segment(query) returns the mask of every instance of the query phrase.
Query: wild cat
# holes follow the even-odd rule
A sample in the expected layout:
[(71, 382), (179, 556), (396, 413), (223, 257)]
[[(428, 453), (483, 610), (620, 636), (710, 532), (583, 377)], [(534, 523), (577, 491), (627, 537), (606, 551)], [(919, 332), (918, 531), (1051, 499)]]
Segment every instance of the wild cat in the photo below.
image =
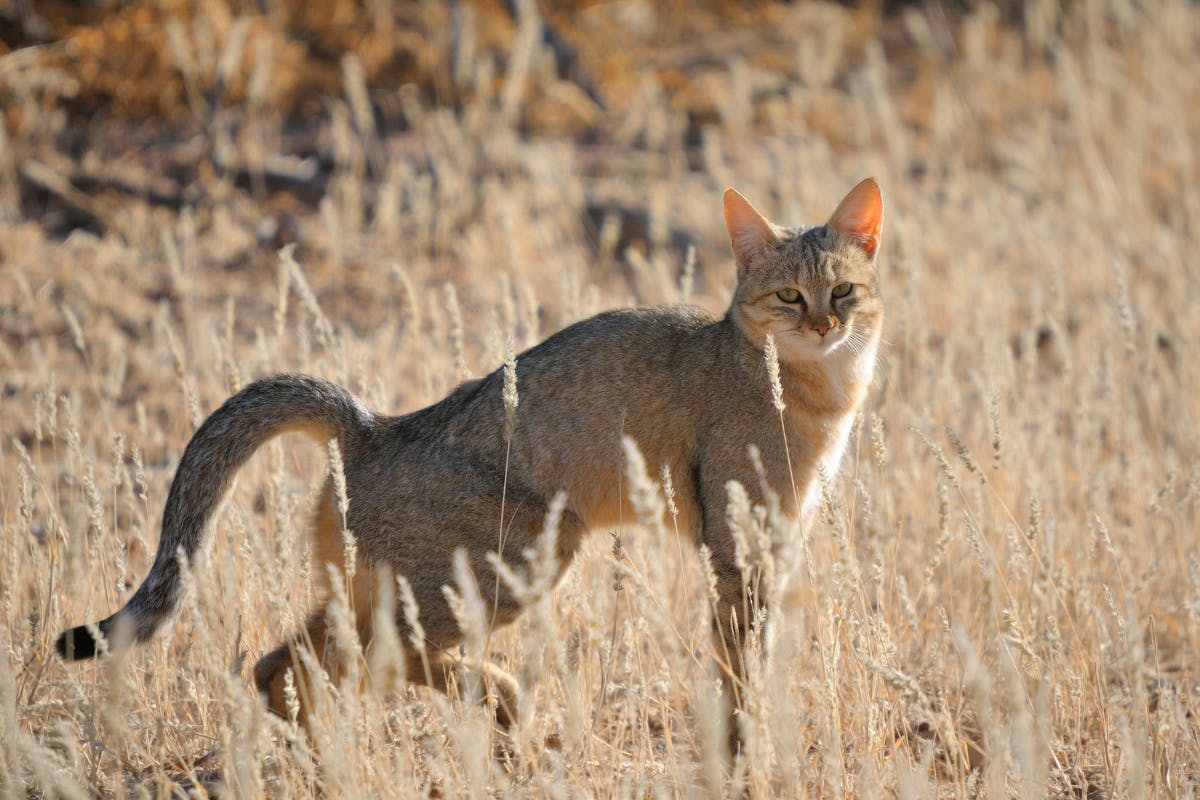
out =
[[(665, 465), (674, 480), (678, 530), (710, 552), (720, 603), (712, 620), (722, 674), (734, 699), (742, 669), (741, 647), (764, 598), (746, 596), (726, 515), (728, 482), (738, 480), (755, 503), (765, 499), (750, 447), (757, 448), (765, 477), (792, 518), (805, 516), (821, 469), (834, 473), (873, 375), (883, 315), (876, 270), (884, 204), (876, 181), (867, 178), (848, 193), (825, 225), (806, 229), (774, 226), (732, 188), (724, 193), (724, 214), (736, 263), (737, 286), (727, 313), (719, 319), (691, 307), (638, 308), (606, 312), (568, 327), (516, 357), (519, 408), (510, 423), (502, 370), (465, 383), (437, 404), (400, 417), (372, 413), (346, 390), (319, 378), (284, 374), (255, 381), (230, 398), (201, 425), (186, 448), (169, 490), (155, 563), (146, 579), (123, 608), (94, 627), (79, 626), (61, 635), (56, 648), (67, 659), (90, 658), (100, 649), (92, 629), (108, 635), (123, 624), (137, 641), (148, 640), (175, 611), (181, 600), (180, 552), (190, 563), (204, 544), (209, 523), (238, 468), (268, 439), (294, 430), (340, 445), (349, 504), (345, 526), (355, 536), (359, 566), (351, 582), (358, 632), (365, 646), (371, 640), (377, 565), (407, 579), (418, 604), (430, 665), (408, 651), (408, 678), (446, 691), (462, 634), (442, 587), (455, 584), (452, 567), (455, 551), (463, 550), (496, 626), (509, 624), (522, 609), (487, 557), (500, 546), (503, 561), (519, 568), (533, 549), (555, 496), (565, 491), (557, 548), (560, 577), (587, 532), (622, 523), (623, 437), (632, 437), (649, 465)], [(285, 676), (290, 667), (302, 690), (313, 678), (296, 654), (300, 642), (310, 644), (335, 681), (343, 665), (321, 607), (298, 632), (258, 662), (254, 677), (271, 710), (286, 717)], [(343, 564), (340, 514), (331, 481), (320, 494), (313, 527), (317, 562)], [(497, 700), (497, 720), (507, 726), (514, 718), (517, 682), (493, 664), (472, 664)], [(782, 427), (763, 361), (768, 333), (776, 343), (784, 409)], [(394, 611), (397, 628), (407, 633), (405, 614)]]

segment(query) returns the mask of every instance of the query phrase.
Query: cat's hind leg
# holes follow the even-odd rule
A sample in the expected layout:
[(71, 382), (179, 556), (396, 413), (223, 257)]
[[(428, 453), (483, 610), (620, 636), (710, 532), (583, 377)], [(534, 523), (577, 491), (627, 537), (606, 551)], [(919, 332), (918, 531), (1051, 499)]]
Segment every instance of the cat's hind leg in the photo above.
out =
[[(345, 581), (343, 592), (330, 592), (346, 598), (351, 607), (338, 612), (345, 614), (357, 638), (356, 642), (337, 641), (333, 633), (337, 619), (330, 619), (330, 602), (311, 614), (302, 628), (261, 659), (255, 666), (254, 679), (259, 692), (266, 696), (268, 709), (285, 719), (295, 712), (301, 722), (309, 715), (320, 685), (327, 679), (335, 686), (339, 686), (346, 675), (357, 674), (360, 685), (365, 675), (365, 665), (353, 663), (371, 642), (374, 607), (378, 577), (370, 564), (355, 564), (349, 581), (342, 576), (349, 565), (331, 483), (321, 493), (313, 519), (312, 534), (314, 570), (319, 576), (318, 581), (328, 589), (332, 580)], [(289, 700), (285, 689), (289, 668), (295, 693)], [(300, 657), (302, 647), (312, 655), (311, 660)], [(310, 668), (316, 664), (325, 675), (314, 674)]]
[(517, 706), (520, 690), (517, 680), (510, 674), (492, 662), (445, 654), (421, 657), (410, 654), (407, 663), (407, 678), (412, 683), (426, 686), (448, 696), (454, 696), (460, 692), (467, 678), (482, 680), (480, 700), (491, 709), (497, 724), (507, 731), (515, 724), (517, 717)]

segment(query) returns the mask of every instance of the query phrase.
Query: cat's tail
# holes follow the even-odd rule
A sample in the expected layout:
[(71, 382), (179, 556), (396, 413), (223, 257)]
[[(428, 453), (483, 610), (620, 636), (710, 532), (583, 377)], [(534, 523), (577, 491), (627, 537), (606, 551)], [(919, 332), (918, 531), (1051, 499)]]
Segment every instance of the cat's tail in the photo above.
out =
[(55, 644), (60, 655), (67, 660), (84, 660), (97, 654), (98, 642), (95, 632), (107, 637), (116, 629), (137, 642), (147, 641), (176, 610), (181, 598), (181, 561), (189, 564), (203, 543), (210, 519), (228, 489), (238, 468), (266, 441), (284, 432), (301, 431), (323, 442), (337, 437), (344, 452), (358, 449), (366, 443), (373, 425), (373, 416), (351, 393), (328, 381), (301, 375), (283, 374), (255, 381), (230, 398), (202, 424), (186, 447), (171, 485), (163, 516), (161, 536), (152, 569), (134, 595), (118, 612), (94, 625), (78, 626), (63, 633)]

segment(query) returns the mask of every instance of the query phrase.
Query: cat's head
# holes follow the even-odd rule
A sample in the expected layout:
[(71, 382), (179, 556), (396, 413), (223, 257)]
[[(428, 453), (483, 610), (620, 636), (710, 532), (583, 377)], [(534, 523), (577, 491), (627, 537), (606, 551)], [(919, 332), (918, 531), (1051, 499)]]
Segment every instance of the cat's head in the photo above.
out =
[(789, 228), (773, 225), (733, 188), (725, 190), (724, 212), (738, 271), (738, 282), (730, 312), (734, 321), (753, 342), (761, 345), (769, 331), (776, 341), (781, 362), (800, 363), (823, 359), (835, 353), (862, 353), (875, 342), (882, 319), (882, 306), (877, 287), (876, 257), (879, 249), (883, 208), (881, 193), (875, 179), (865, 179), (847, 194), (825, 225), (811, 228)]

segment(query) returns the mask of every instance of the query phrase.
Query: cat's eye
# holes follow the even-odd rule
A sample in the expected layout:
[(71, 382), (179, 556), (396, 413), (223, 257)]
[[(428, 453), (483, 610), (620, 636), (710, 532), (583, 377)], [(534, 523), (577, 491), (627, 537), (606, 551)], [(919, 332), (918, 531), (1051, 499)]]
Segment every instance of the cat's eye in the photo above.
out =
[(831, 293), (834, 298), (843, 298), (847, 296), (851, 293), (853, 286), (851, 283), (843, 283), (837, 285), (832, 288)]
[(787, 288), (778, 291), (776, 294), (779, 299), (786, 303), (798, 303), (801, 299), (801, 294), (798, 289), (791, 288)]

